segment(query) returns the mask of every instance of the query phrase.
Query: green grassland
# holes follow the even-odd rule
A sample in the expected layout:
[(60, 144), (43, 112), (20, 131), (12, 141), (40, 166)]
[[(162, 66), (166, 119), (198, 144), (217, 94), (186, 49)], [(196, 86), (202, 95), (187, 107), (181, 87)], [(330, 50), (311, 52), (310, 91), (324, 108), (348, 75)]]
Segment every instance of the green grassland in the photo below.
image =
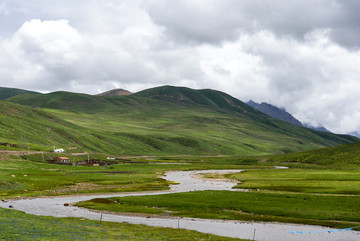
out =
[(241, 181), (235, 188), (254, 189), (289, 192), (290, 192), (333, 194), (347, 194), (360, 195), (360, 171), (356, 170), (315, 169), (287, 169), (283, 170), (277, 169), (264, 169), (260, 170), (248, 170), (228, 177)]
[(310, 151), (294, 153), (290, 153), (285, 155), (273, 156), (266, 158), (269, 162), (277, 162), (275, 163), (290, 165), (307, 164), (315, 166), (330, 166), (334, 168), (341, 169), (359, 169), (360, 159), (360, 142), (355, 142), (353, 143), (327, 148), (318, 149)]
[(209, 191), (168, 194), (153, 196), (139, 196), (104, 199), (95, 199), (88, 201), (77, 203), (78, 206), (98, 209), (116, 212), (140, 212), (150, 214), (154, 214), (169, 213), (175, 216), (179, 216), (220, 219), (246, 220), (288, 222), (299, 223), (323, 225), (328, 225), (336, 227), (348, 227), (355, 224), (360, 221), (360, 196), (337, 196), (321, 195), (272, 193), (254, 192)]
[[(324, 225), (342, 228), (357, 226), (356, 222), (360, 222), (359, 209), (359, 170), (337, 170), (336, 165), (332, 168), (316, 165), (311, 168), (305, 163), (300, 163), (297, 169), (288, 169), (282, 170), (272, 169), (273, 163), (268, 159), (265, 163), (262, 157), (241, 157), (219, 156), (215, 157), (193, 156), (133, 159), (129, 162), (111, 166), (113, 169), (102, 167), (83, 167), (55, 165), (42, 162), (41, 156), (39, 154), (26, 156), (28, 160), (7, 158), (0, 160), (1, 178), (3, 183), (1, 192), (2, 198), (21, 196), (59, 195), (63, 194), (158, 190), (168, 188), (169, 183), (158, 177), (166, 170), (223, 169), (257, 169), (226, 176), (241, 181), (239, 188), (261, 189), (260, 191), (244, 192), (209, 191), (141, 197), (128, 197), (112, 199), (102, 199), (78, 204), (85, 207), (113, 211), (158, 214), (165, 213), (180, 216), (245, 220), (289, 222)], [(162, 165), (156, 163), (173, 163)], [(348, 145), (341, 147), (347, 150)], [(181, 165), (175, 163), (186, 163)]]
[(59, 195), (81, 193), (96, 193), (157, 190), (168, 189), (168, 182), (158, 176), (162, 174), (167, 169), (174, 169), (179, 167), (168, 165), (169, 166), (152, 164), (130, 163), (113, 165), (109, 168), (101, 167), (73, 166), (69, 166), (15, 159), (2, 159), (0, 162), (0, 197), (31, 196)]
[(76, 218), (58, 218), (30, 215), (14, 210), (8, 210), (0, 208), (0, 240), (130, 240), (136, 241), (155, 240), (217, 240), (238, 240), (240, 239), (228, 238), (181, 229), (179, 230), (168, 228), (158, 228), (141, 225), (134, 225), (123, 223), (102, 222)]
[[(80, 206), (118, 212), (134, 212), (149, 213), (158, 215), (166, 212), (176, 216), (182, 216), (208, 218), (223, 218), (227, 219), (288, 222), (324, 225), (342, 228), (344, 227), (357, 226), (360, 221), (360, 170), (358, 165), (354, 168), (357, 161), (356, 154), (360, 143), (353, 143), (345, 145), (299, 153), (292, 153), (278, 156), (252, 157), (220, 157), (202, 158), (202, 162), (222, 164), (226, 163), (234, 165), (238, 164), (249, 165), (245, 171), (239, 173), (222, 176), (204, 175), (209, 178), (229, 178), (238, 180), (238, 185), (234, 188), (248, 189), (249, 192), (210, 191), (160, 195), (156, 196), (115, 198), (106, 200), (100, 199), (79, 203)], [(268, 168), (270, 164), (275, 165), (281, 164), (294, 167), (289, 169), (278, 169)], [(197, 164), (201, 161), (192, 160)], [(327, 163), (328, 158), (332, 160)]]
[(0, 87), (0, 100), (4, 100), (12, 97), (17, 95), (28, 94), (40, 94), (40, 93), (32, 91), (22, 90), (23, 89), (10, 88)]
[[(167, 210), (174, 215), (195, 217), (304, 223), (348, 227), (354, 222), (360, 222), (359, 209), (360, 175), (360, 142), (345, 144), (359, 140), (354, 137), (325, 133), (295, 126), (269, 117), (255, 110), (236, 99), (221, 92), (210, 90), (200, 90), (166, 86), (147, 90), (128, 96), (106, 97), (64, 92), (45, 94), (17, 95), (9, 99), (10, 102), (0, 101), (0, 141), (15, 144), (12, 148), (0, 145), (0, 152), (15, 150), (41, 151), (45, 154), (37, 153), (18, 157), (0, 155), (0, 198), (45, 196), (86, 193), (99, 193), (164, 190), (169, 188), (170, 183), (159, 177), (168, 170), (229, 169), (251, 169), (238, 174), (225, 176), (240, 181), (237, 187), (253, 190), (249, 192), (206, 191), (153, 196), (95, 200), (80, 204), (88, 207), (120, 212), (134, 212), (160, 214)], [(85, 220), (37, 217), (14, 211), (0, 209), (1, 239), (50, 239), (65, 231), (65, 237), (74, 237), (86, 239), (100, 238), (115, 239), (115, 235), (125, 235), (130, 240), (162, 239), (187, 240), (193, 232), (181, 239), (177, 236), (188, 231), (169, 233), (165, 230), (124, 224), (98, 223)], [(109, 155), (125, 160), (109, 167), (66, 166), (47, 163), (43, 160), (57, 155), (50, 152), (54, 148), (77, 147), (70, 152), (89, 152), (92, 158), (104, 159)], [(74, 153), (65, 153), (60, 156), (68, 156), (73, 161), (86, 159), (86, 155), (79, 156)], [(284, 165), (292, 168), (286, 170), (274, 170), (273, 165)], [(205, 240), (221, 240), (216, 237), (203, 236)], [(58, 229), (48, 226), (47, 222), (58, 224)], [(28, 227), (31, 222), (37, 224), (32, 231)], [(145, 230), (144, 236), (137, 236), (140, 230)], [(270, 156), (270, 154), (290, 153), (284, 155)], [(104, 230), (109, 230), (108, 236), (103, 236)], [(94, 230), (94, 235), (89, 233), (89, 229)], [(134, 157), (142, 155), (156, 157)], [(129, 233), (118, 233), (123, 229)], [(17, 222), (19, 227), (11, 227)]]
[[(193, 90), (185, 88), (166, 86), (147, 90), (128, 96), (106, 97), (64, 92), (56, 92), (48, 94), (26, 95), (17, 95), (7, 100), (9, 101), (42, 109), (34, 109), (3, 102), (0, 104), (6, 109), (18, 108), (20, 112), (12, 115), (5, 111), (0, 116), (0, 124), (4, 123), (0, 132), (0, 141), (8, 140), (19, 145), (21, 135), (26, 136), (27, 143), (37, 143), (47, 145), (64, 147), (71, 145), (87, 151), (121, 155), (174, 155), (178, 154), (203, 155), (261, 155), (285, 153), (308, 150), (352, 142), (358, 140), (354, 137), (330, 134), (299, 127), (271, 118), (252, 108), (240, 101), (224, 93), (212, 90)], [(32, 116), (25, 114), (31, 112)]]
[[(170, 170), (190, 170), (213, 169), (238, 169), (250, 167), (246, 163), (242, 164), (242, 162), (230, 163), (219, 161), (212, 161), (212, 158), (196, 159), (175, 159), (167, 158), (163, 159), (151, 158), (146, 159), (142, 158), (119, 159), (119, 163), (108, 167), (102, 166), (96, 167), (50, 164), (43, 160), (42, 154), (33, 154), (20, 157), (4, 157), (0, 159), (0, 197), (3, 198), (45, 196), (86, 193), (99, 193), (164, 190), (168, 189), (171, 183), (161, 178), (165, 171)], [(68, 156), (72, 161), (87, 160), (87, 155), (79, 156), (75, 156), (68, 154), (58, 154), (58, 156)], [(104, 160), (104, 155), (91, 155), (90, 158), (98, 158)]]

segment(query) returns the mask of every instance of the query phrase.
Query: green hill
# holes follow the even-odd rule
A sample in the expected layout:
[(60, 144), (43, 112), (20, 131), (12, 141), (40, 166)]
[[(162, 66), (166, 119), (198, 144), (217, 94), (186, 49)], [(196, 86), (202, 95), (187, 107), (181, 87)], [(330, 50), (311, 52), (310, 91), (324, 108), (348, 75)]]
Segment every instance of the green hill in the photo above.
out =
[(52, 150), (54, 146), (59, 147), (76, 147), (80, 150), (97, 151), (104, 151), (109, 150), (105, 147), (114, 148), (119, 143), (112, 139), (107, 137), (105, 133), (101, 133), (78, 126), (63, 120), (53, 115), (40, 110), (27, 107), (16, 104), (0, 101), (0, 107), (1, 111), (0, 116), (0, 142), (6, 142), (14, 144), (19, 148), (25, 149)]
[(226, 154), (231, 155), (258, 155), (299, 151), (331, 146), (352, 142), (359, 139), (352, 137), (320, 132), (292, 125), (272, 118), (250, 107), (241, 101), (222, 92), (211, 90), (196, 90), (180, 87), (164, 86), (146, 90), (127, 96), (96, 96), (64, 92), (36, 95), (19, 95), (9, 99), (9, 101), (38, 108), (66, 122), (68, 126), (71, 122), (78, 133), (87, 133), (92, 136), (89, 140), (80, 140), (75, 138), (77, 143), (87, 143), (88, 149), (104, 152), (121, 154), (150, 155), (186, 154), (203, 155)]
[(7, 101), (38, 108), (62, 109), (67, 110), (86, 112), (90, 112), (102, 110), (109, 108), (113, 109), (117, 107), (117, 106), (106, 100), (106, 97), (75, 93), (60, 91), (47, 94), (35, 95), (26, 94), (22, 95), (18, 95), (8, 99)]
[(295, 153), (291, 153), (284, 155), (275, 156), (270, 158), (271, 161), (291, 163), (312, 164), (327, 166), (331, 166), (344, 167), (350, 168), (352, 166), (356, 166), (356, 169), (358, 169), (360, 162), (360, 142), (351, 143), (328, 148), (324, 148), (303, 152)]
[(195, 90), (188, 88), (182, 87), (164, 86), (145, 90), (137, 93), (133, 95), (145, 98), (161, 100), (162, 101), (168, 101), (174, 103), (179, 103), (191, 105), (195, 104), (199, 105), (208, 106), (217, 109), (227, 109), (235, 111), (241, 111), (252, 110), (245, 104), (239, 100), (234, 98), (231, 96), (222, 92), (209, 89), (199, 90)]
[(17, 95), (28, 94), (40, 94), (37, 92), (24, 90), (13, 88), (0, 87), (0, 100), (4, 100)]

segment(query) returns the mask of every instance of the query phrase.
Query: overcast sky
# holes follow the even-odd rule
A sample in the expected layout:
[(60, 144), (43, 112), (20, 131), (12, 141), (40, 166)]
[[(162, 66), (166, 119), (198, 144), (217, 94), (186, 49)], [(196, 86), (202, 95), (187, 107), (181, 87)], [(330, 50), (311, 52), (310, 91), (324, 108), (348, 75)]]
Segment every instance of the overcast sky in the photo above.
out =
[(122, 88), (133, 92), (162, 85), (184, 86), (197, 89), (210, 88), (223, 91), (243, 101), (267, 102), (285, 108), (301, 121), (316, 125), (320, 123), (332, 131), (342, 134), (360, 129), (360, 1), (355, 0), (195, 0), (166, 1), (162, 0), (84, 0), (80, 1), (60, 0), (0, 0), (0, 86), (47, 92), (62, 90), (94, 94), (115, 88)]

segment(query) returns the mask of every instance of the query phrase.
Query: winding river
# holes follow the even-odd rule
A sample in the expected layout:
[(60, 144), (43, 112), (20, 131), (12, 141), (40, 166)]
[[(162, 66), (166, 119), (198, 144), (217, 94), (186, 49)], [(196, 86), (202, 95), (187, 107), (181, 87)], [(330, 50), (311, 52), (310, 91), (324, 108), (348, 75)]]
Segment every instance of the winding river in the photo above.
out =
[[(135, 224), (142, 224), (151, 226), (177, 228), (192, 230), (224, 236), (253, 240), (255, 234), (255, 240), (284, 241), (292, 240), (296, 241), (299, 240), (325, 241), (329, 240), (344, 241), (360, 241), (360, 232), (348, 230), (333, 230), (329, 228), (319, 226), (277, 223), (253, 222), (233, 221), (215, 220), (191, 218), (160, 217), (131, 216), (108, 214), (102, 214), (85, 209), (72, 206), (64, 206), (64, 203), (74, 203), (95, 198), (104, 197), (144, 195), (156, 195), (169, 193), (182, 192), (205, 190), (222, 190), (237, 191), (231, 188), (237, 183), (230, 180), (201, 179), (198, 175), (204, 173), (221, 173), (238, 172), (242, 170), (207, 170), (205, 171), (177, 171), (167, 172), (164, 178), (170, 181), (178, 182), (178, 185), (172, 185), (170, 190), (166, 191), (147, 192), (137, 193), (125, 193), (105, 195), (85, 195), (27, 199), (10, 201), (6, 203), (0, 201), (0, 207), (7, 208), (10, 204), (15, 209), (23, 211), (30, 214), (59, 217), (80, 217), (95, 220), (99, 220), (117, 222), (125, 222)], [(303, 232), (301, 233), (290, 233), (292, 232)]]

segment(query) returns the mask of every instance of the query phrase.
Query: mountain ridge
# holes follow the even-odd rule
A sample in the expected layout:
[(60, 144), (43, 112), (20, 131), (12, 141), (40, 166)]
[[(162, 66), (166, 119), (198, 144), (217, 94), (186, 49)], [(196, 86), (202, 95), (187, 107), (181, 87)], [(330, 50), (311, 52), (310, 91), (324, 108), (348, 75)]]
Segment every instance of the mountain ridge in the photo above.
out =
[[(322, 125), (318, 126), (314, 126), (308, 123), (303, 123), (299, 120), (294, 117), (293, 115), (288, 112), (287, 112), (285, 108), (280, 108), (276, 106), (263, 102), (260, 104), (255, 102), (251, 100), (249, 100), (246, 104), (274, 118), (299, 126), (304, 127), (315, 130), (329, 133), (333, 133), (332, 132), (328, 130), (323, 126)], [(352, 132), (348, 134), (352, 135)]]
[(276, 106), (263, 102), (260, 104), (257, 103), (251, 100), (247, 102), (247, 104), (260, 111), (274, 118), (276, 118), (284, 121), (288, 123), (302, 127), (304, 126), (301, 122), (288, 112), (287, 112), (285, 108), (280, 108)]
[(125, 95), (125, 96), (133, 94), (130, 91), (122, 89), (111, 89), (113, 90), (109, 90), (105, 92), (104, 92), (96, 95), (99, 96), (121, 96)]
[[(184, 87), (160, 86), (135, 93), (129, 96), (97, 96), (66, 92), (56, 92), (38, 95), (19, 95), (8, 99), (8, 101), (39, 108), (46, 112), (81, 128), (89, 134), (93, 132), (102, 139), (117, 143), (118, 147), (103, 141), (98, 150), (117, 152), (121, 149), (128, 154), (204, 154), (259, 155), (275, 153), (285, 153), (337, 145), (357, 141), (355, 137), (320, 132), (301, 127), (295, 126), (268, 116), (237, 99), (225, 93), (211, 89), (197, 90)], [(123, 149), (125, 145), (120, 143), (127, 143), (127, 147)]]
[(28, 94), (41, 94), (38, 92), (25, 90), (14, 88), (0, 87), (0, 100), (4, 100), (12, 97), (17, 95)]

